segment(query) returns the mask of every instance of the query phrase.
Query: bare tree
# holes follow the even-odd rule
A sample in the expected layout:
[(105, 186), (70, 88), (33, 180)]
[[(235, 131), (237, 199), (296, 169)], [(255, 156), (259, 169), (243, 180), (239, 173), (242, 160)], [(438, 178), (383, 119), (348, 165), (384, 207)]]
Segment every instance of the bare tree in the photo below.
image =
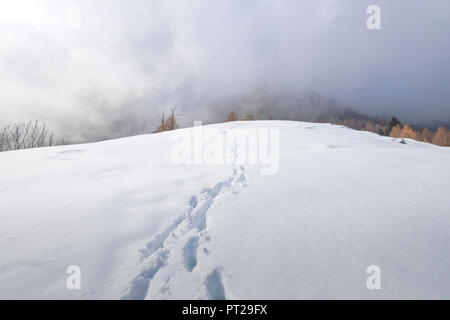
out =
[(153, 133), (157, 133), (167, 131), (165, 119), (165, 115), (163, 114), (164, 115), (160, 116), (160, 123), (157, 128), (153, 131)]
[(166, 118), (164, 114), (160, 117), (160, 123), (156, 129), (155, 128), (154, 133), (157, 133), (167, 131), (175, 130), (179, 128), (179, 124), (178, 124), (176, 112), (176, 108), (172, 108), (170, 113), (168, 117)]
[(177, 123), (177, 118), (175, 112), (176, 112), (176, 108), (173, 108), (170, 113), (169, 117), (167, 119), (167, 126), (166, 124), (167, 130), (175, 130), (179, 128), (178, 121)]
[(45, 124), (38, 121), (32, 122), (31, 121), (27, 123), (20, 122), (6, 125), (0, 128), (0, 152), (5, 151), (25, 149), (52, 146), (59, 144), (55, 141), (53, 132), (49, 130)]
[(6, 151), (9, 150), (9, 143), (8, 134), (10, 127), (10, 125), (6, 125), (6, 126), (0, 128), (0, 152)]

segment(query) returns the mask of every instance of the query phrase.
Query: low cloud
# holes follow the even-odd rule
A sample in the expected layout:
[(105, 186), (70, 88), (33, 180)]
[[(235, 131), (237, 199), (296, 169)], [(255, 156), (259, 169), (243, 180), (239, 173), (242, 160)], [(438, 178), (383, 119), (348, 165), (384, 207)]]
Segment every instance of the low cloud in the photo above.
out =
[[(246, 0), (191, 1), (171, 0), (134, 1), (116, 0), (77, 1), (55, 0), (18, 0), (0, 3), (0, 122), (34, 119), (44, 120), (68, 141), (80, 141), (122, 136), (153, 130), (159, 113), (176, 106), (182, 117), (182, 124), (189, 125), (195, 119), (207, 120), (215, 118), (220, 100), (260, 90), (295, 93), (309, 89), (352, 105), (369, 114), (385, 116), (396, 114), (406, 121), (427, 123), (450, 118), (450, 65), (447, 60), (450, 53), (450, 31), (448, 19), (449, 1), (380, 1)], [(366, 27), (366, 7), (371, 4), (380, 5), (382, 15), (382, 31), (369, 31)], [(70, 23), (79, 9), (79, 28)]]

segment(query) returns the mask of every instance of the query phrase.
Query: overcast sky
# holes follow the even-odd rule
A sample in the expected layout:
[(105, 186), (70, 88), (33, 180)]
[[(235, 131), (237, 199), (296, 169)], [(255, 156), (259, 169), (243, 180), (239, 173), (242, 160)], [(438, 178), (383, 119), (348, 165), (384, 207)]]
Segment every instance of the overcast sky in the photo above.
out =
[[(33, 119), (45, 120), (62, 135), (83, 137), (109, 135), (111, 131), (138, 132), (154, 121), (155, 115), (175, 105), (185, 114), (195, 114), (195, 105), (206, 107), (210, 102), (227, 95), (247, 92), (260, 88), (295, 92), (307, 88), (354, 106), (373, 115), (389, 116), (396, 113), (403, 120), (417, 123), (450, 119), (450, 2), (446, 0), (239, 0), (80, 0), (12, 0), (0, 2), (0, 122)], [(366, 9), (371, 3), (381, 7), (382, 30), (368, 31)]]

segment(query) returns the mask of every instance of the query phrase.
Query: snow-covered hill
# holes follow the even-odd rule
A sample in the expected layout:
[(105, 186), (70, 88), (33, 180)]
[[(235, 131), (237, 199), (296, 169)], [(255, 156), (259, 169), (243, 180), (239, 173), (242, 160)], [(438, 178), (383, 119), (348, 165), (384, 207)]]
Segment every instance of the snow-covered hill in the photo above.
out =
[[(222, 124), (204, 127), (216, 130), (225, 136), (234, 129), (253, 130), (273, 129), (279, 131), (279, 170), (273, 175), (261, 175), (261, 166), (244, 163), (238, 139), (224, 145), (229, 164), (176, 164), (173, 159), (173, 151), (177, 144), (170, 132), (96, 143), (2, 153), (0, 159), (0, 298), (117, 299), (221, 299), (386, 298), (450, 298), (450, 149), (408, 140), (406, 144), (391, 138), (332, 125), (282, 121), (259, 121)], [(81, 267), (81, 290), (69, 290), (66, 285), (68, 266)], [(379, 266), (381, 273), (381, 290), (369, 290), (366, 285), (369, 265)], [(180, 129), (177, 133), (190, 134), (195, 129)]]

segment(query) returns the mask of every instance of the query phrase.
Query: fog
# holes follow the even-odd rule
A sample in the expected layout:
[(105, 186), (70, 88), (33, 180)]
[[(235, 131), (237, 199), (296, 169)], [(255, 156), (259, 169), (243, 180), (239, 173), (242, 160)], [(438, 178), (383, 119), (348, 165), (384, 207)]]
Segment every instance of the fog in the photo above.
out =
[[(312, 90), (374, 116), (390, 117), (395, 114), (402, 120), (427, 125), (448, 121), (450, 117), (450, 22), (448, 16), (450, 2), (443, 0), (370, 0), (322, 0), (188, 0), (88, 0), (84, 1), (48, 0), (17, 0), (0, 2), (0, 123), (13, 121), (38, 119), (46, 122), (63, 138), (70, 141), (83, 141), (123, 136), (151, 131), (155, 126), (159, 115), (176, 106), (183, 125), (190, 126), (193, 120), (214, 121), (225, 108), (221, 102), (228, 97), (257, 92), (274, 92), (280, 95)], [(368, 30), (366, 8), (372, 4), (380, 5), (382, 30)]]

